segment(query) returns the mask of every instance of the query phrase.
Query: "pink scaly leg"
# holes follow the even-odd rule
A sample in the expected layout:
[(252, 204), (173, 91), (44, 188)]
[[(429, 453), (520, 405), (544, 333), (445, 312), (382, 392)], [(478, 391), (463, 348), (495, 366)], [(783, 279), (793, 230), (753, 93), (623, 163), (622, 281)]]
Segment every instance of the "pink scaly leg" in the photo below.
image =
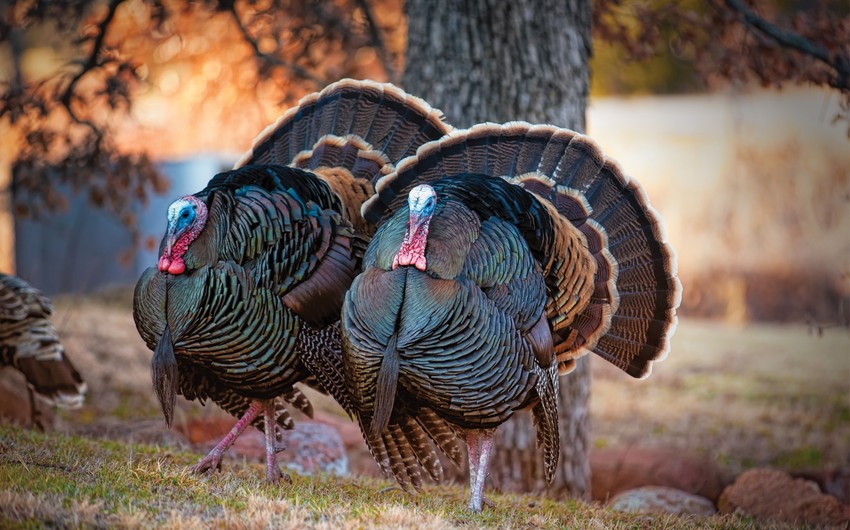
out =
[(487, 468), (490, 456), (492, 452), (494, 437), (494, 430), (482, 430), (477, 433), (479, 460), (476, 469), (474, 486), (472, 488), (469, 509), (474, 512), (480, 512), (484, 503), (492, 505), (483, 495), (484, 484), (487, 474)]
[(264, 408), (265, 435), (266, 449), (267, 478), (268, 482), (275, 484), (282, 478), (291, 485), (292, 481), (288, 474), (282, 474), (276, 462), (276, 454), (284, 449), (277, 445), (276, 432), (277, 412), (276, 412), (274, 400), (271, 400), (265, 403)]
[(193, 471), (197, 473), (202, 473), (211, 469), (221, 470), (221, 460), (222, 456), (258, 415), (260, 411), (265, 405), (265, 401), (254, 400), (246, 412), (236, 423), (229, 433), (202, 459), (193, 467)]
[(475, 487), (477, 471), (480, 457), (478, 431), (472, 430), (466, 430), (466, 440), (468, 451), (469, 474), (470, 486), (470, 492), (473, 492)]

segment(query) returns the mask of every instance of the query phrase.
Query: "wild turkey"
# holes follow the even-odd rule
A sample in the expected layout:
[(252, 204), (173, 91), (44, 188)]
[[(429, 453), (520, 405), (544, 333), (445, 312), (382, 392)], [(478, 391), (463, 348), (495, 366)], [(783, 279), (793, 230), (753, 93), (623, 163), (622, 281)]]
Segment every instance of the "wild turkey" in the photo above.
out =
[(559, 453), (557, 401), (558, 377), (571, 371), (577, 358), (592, 351), (635, 377), (648, 377), (653, 362), (665, 358), (675, 325), (681, 290), (672, 249), (667, 245), (661, 221), (638, 183), (625, 176), (586, 136), (551, 126), (514, 122), (503, 125), (482, 124), (427, 144), (376, 185), (379, 193), (363, 206), (364, 219), (383, 223), (369, 244), (363, 262), (363, 272), (354, 280), (343, 305), (343, 370), (351, 401), (367, 438), (384, 435), (396, 411), (427, 409), (466, 434), (471, 486), (470, 510), (481, 510), (484, 482), (495, 429), (518, 410), (531, 407), (544, 457), (546, 479), (551, 481)]
[(0, 366), (13, 367), (22, 372), (26, 379), (30, 396), (32, 423), (42, 428), (33, 394), (48, 404), (70, 409), (81, 407), (87, 386), (68, 358), (50, 319), (54, 308), (47, 297), (19, 277), (0, 273)]
[[(321, 360), (322, 351), (339, 347), (338, 319), (343, 296), (359, 269), (365, 241), (374, 229), (360, 218), (360, 204), (374, 193), (373, 181), (392, 172), (395, 162), (449, 131), (439, 110), (391, 85), (345, 79), (307, 97), (267, 128), (233, 170), (216, 175), (203, 191), (176, 200), (168, 209), (168, 226), (160, 246), (160, 262), (143, 273), (135, 288), (134, 317), (138, 331), (152, 351), (152, 380), (168, 426), (172, 421), (176, 394), (204, 403), (208, 398), (239, 419), (231, 432), (193, 469), (198, 472), (220, 468), (222, 455), (250, 423), (265, 431), (267, 476), (273, 482), (282, 477), (276, 463), (277, 427), (292, 428), (292, 420), (285, 407), (275, 400), (279, 397), (311, 416), (311, 404), (293, 384), (311, 377), (306, 365)], [(334, 381), (320, 374), (320, 380), (331, 386)]]

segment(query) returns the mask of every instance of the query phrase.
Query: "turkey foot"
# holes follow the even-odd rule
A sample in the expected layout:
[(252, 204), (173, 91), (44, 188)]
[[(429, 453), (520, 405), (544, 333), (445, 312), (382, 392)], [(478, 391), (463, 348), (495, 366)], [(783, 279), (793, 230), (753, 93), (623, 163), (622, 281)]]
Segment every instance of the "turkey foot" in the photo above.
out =
[(282, 481), (288, 485), (291, 485), (293, 482), (291, 476), (286, 473), (282, 473), (278, 465), (273, 465), (267, 468), (267, 481), (269, 484), (276, 485)]
[(199, 461), (192, 469), (196, 474), (202, 474), (208, 471), (214, 471), (221, 472), (221, 460), (222, 454), (216, 454), (214, 449), (206, 456)]
[[(199, 474), (211, 470), (221, 470), (221, 457), (257, 416), (267, 402), (254, 400), (246, 412), (236, 423), (229, 433), (202, 459), (192, 468), (194, 472)], [(271, 405), (273, 409), (273, 400), (270, 400)]]

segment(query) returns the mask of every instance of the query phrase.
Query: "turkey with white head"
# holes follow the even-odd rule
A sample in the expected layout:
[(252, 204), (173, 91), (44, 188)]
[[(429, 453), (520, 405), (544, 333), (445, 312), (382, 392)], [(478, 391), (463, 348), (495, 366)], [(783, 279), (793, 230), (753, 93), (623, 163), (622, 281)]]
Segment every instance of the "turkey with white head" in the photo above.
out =
[(558, 377), (571, 371), (577, 358), (592, 351), (635, 377), (648, 377), (652, 363), (666, 357), (681, 295), (674, 254), (666, 241), (661, 221), (637, 182), (628, 178), (588, 137), (557, 127), (516, 122), (503, 125), (482, 124), (427, 144), (377, 184), (377, 194), (363, 206), (364, 219), (381, 224), (365, 254), (362, 273), (354, 280), (343, 305), (343, 370), (351, 401), (367, 439), (385, 438), (398, 411), (425, 410), (441, 418), (466, 437), (470, 474), (470, 510), (479, 511), (495, 430), (519, 409), (531, 408), (544, 458), (545, 477), (551, 481), (559, 455)]

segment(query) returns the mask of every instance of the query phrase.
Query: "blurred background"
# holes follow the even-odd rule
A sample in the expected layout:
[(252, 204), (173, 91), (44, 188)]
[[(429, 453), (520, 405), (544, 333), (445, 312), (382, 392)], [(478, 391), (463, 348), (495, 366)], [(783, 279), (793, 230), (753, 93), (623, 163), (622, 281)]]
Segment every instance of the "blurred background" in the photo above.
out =
[[(674, 447), (708, 460), (725, 480), (747, 468), (769, 465), (800, 473), (842, 473), (850, 494), (850, 155), (846, 95), (787, 63), (792, 73), (745, 76), (725, 54), (709, 64), (701, 49), (713, 41), (687, 31), (711, 29), (713, 7), (696, 2), (677, 4), (693, 18), (656, 23), (667, 3), (596, 2), (587, 132), (631, 176), (641, 182), (666, 223), (669, 240), (677, 253), (684, 296), (672, 351), (648, 381), (635, 381), (594, 358), (591, 406), (594, 451)], [(164, 429), (148, 378), (150, 354), (134, 330), (130, 308), (133, 284), (144, 269), (154, 264), (169, 202), (203, 187), (214, 173), (231, 167), (256, 135), (302, 96), (344, 76), (398, 82), (406, 44), (406, 18), (400, 0), (309, 2), (287, 4), (288, 17), (269, 16), (262, 2), (202, 2), (190, 4), (129, 0), (122, 2), (68, 3), (75, 16), (64, 19), (48, 7), (26, 11), (26, 3), (7, 5), (0, 47), (0, 79), (5, 87), (0, 135), (0, 271), (17, 273), (56, 300), (55, 321), (69, 353), (91, 386), (86, 407), (54, 419), (63, 428), (92, 434), (175, 441)], [(833, 37), (844, 50), (850, 30), (847, 4), (779, 1), (759, 4), (760, 14), (815, 33), (824, 8), (844, 32)], [(356, 471), (377, 472), (358, 438), (332, 403), (324, 404), (319, 417), (339, 425)], [(183, 444), (203, 439), (192, 431), (196, 418), (218, 418), (215, 411), (182, 402), (178, 430)], [(102, 54), (92, 53), (94, 40), (101, 36), (105, 18), (111, 16)], [(22, 384), (14, 374), (2, 373), (6, 389)], [(721, 35), (715, 46), (737, 52)], [(11, 405), (4, 413), (26, 420)]]

